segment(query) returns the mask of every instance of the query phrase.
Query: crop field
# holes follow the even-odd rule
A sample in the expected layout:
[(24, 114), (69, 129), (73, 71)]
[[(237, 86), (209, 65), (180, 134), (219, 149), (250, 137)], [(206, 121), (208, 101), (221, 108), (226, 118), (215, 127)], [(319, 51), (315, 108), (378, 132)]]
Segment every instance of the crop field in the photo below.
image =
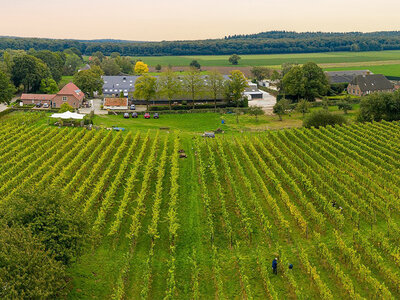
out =
[[(396, 299), (400, 298), (400, 122), (381, 122), (314, 129), (293, 129), (236, 135), (219, 136), (215, 139), (205, 139), (177, 131), (142, 130), (119, 132), (54, 127), (46, 125), (40, 114), (9, 114), (0, 119), (0, 199), (9, 200), (25, 185), (60, 188), (91, 223), (91, 238), (85, 252), (69, 270), (71, 285), (70, 299), (297, 299)], [(272, 274), (271, 261), (278, 257), (278, 275)], [(188, 158), (180, 158), (183, 151)]]

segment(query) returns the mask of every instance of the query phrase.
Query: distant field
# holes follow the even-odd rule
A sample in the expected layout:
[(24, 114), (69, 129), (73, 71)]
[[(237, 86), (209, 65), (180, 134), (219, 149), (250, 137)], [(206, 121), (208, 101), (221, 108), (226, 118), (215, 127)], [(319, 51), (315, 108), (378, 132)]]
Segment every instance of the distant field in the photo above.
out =
[(376, 74), (383, 74), (387, 76), (389, 76), (400, 77), (400, 64), (396, 64), (392, 65), (389, 65), (359, 66), (332, 68), (328, 68), (324, 70), (331, 71), (335, 71), (354, 70), (362, 70), (367, 69)]
[[(366, 62), (400, 60), (400, 51), (380, 51), (376, 52), (340, 52), (318, 53), (288, 54), (266, 55), (241, 55), (239, 66), (277, 66), (286, 63), (297, 63), (301, 64), (311, 61), (321, 64)], [(193, 59), (197, 59), (202, 66), (232, 66), (228, 61), (229, 56), (160, 56), (158, 57), (140, 57), (143, 61), (151, 66), (154, 66), (158, 64), (165, 66), (169, 64), (173, 66), (188, 66)]]

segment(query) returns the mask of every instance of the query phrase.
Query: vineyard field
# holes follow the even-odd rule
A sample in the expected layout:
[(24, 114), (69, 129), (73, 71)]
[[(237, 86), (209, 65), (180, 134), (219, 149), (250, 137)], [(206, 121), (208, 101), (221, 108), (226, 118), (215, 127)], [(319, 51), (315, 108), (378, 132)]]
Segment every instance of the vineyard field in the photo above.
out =
[[(214, 139), (204, 139), (181, 131), (131, 130), (123, 132), (77, 128), (60, 128), (46, 125), (39, 114), (27, 113), (0, 117), (0, 201), (12, 201), (14, 195), (28, 185), (61, 189), (90, 222), (92, 237), (84, 253), (68, 270), (71, 280), (69, 299), (368, 299), (399, 299), (400, 293), (400, 122), (379, 122), (313, 129), (300, 128), (256, 133), (221, 135)], [(271, 262), (278, 257), (278, 275), (272, 274)], [(183, 151), (188, 158), (179, 158)]]

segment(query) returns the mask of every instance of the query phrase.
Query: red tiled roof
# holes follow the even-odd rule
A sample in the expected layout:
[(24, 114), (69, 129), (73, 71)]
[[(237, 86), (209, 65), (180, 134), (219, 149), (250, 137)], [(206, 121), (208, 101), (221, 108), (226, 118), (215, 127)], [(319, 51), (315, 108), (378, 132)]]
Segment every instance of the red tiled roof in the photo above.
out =
[(55, 96), (55, 94), (22, 94), (21, 96), (21, 100), (52, 100)]
[(56, 94), (59, 95), (72, 95), (79, 100), (82, 100), (84, 97), (84, 93), (73, 83), (71, 82), (67, 84)]
[(126, 98), (105, 98), (104, 101), (104, 106), (128, 106), (128, 99)]

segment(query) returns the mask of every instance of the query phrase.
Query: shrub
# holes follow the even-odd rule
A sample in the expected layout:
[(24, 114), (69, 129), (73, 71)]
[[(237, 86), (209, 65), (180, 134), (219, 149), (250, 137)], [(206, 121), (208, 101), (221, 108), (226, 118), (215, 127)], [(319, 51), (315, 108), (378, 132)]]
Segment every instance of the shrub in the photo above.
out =
[(64, 103), (60, 106), (59, 113), (68, 112), (66, 111), (74, 112), (74, 108), (70, 105), (68, 103)]
[(50, 253), (54, 255), (55, 259), (67, 265), (75, 259), (82, 248), (84, 239), (86, 237), (87, 221), (77, 209), (70, 204), (70, 201), (57, 190), (53, 189), (42, 191), (27, 187), (7, 202), (1, 204), (0, 210), (2, 219), (10, 226), (20, 226), (25, 228), (31, 232), (33, 236), (39, 239)]
[(367, 96), (362, 99), (360, 103), (360, 109), (358, 117), (358, 121), (377, 121), (384, 120), (389, 121), (400, 120), (400, 91), (392, 93), (374, 93)]
[(307, 128), (313, 127), (317, 128), (322, 127), (324, 127), (328, 125), (345, 124), (346, 122), (346, 118), (342, 115), (333, 114), (326, 110), (322, 109), (313, 112), (305, 118), (303, 122), (303, 126)]
[(62, 263), (54, 259), (50, 252), (45, 250), (44, 245), (32, 235), (30, 231), (25, 228), (14, 226), (10, 227), (2, 223), (0, 226), (0, 299), (56, 299), (63, 298), (67, 295), (66, 284), (67, 286), (65, 268)]

